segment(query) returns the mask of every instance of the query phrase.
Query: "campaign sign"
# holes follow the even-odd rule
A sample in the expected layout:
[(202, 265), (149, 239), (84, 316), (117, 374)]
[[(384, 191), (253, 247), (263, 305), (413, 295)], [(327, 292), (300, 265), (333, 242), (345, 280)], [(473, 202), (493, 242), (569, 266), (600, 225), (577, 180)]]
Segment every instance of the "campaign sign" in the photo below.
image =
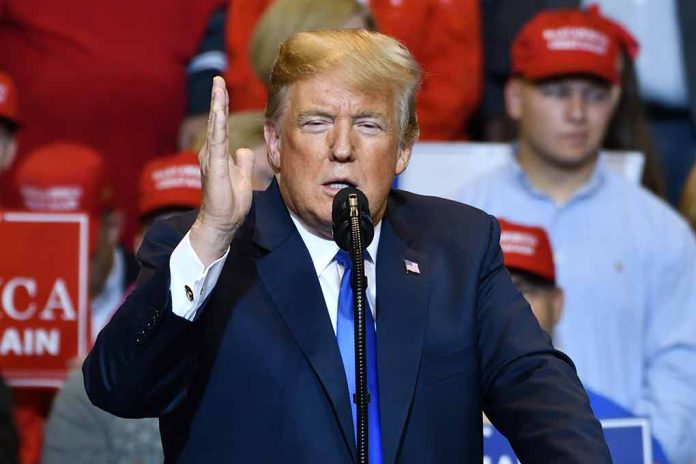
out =
[(494, 427), (489, 424), (483, 424), (483, 449), (484, 453), (483, 464), (519, 464), (520, 462), (516, 457), (512, 448), (506, 438)]
[(623, 419), (605, 419), (600, 421), (603, 427), (604, 435), (612, 457), (612, 461), (617, 464), (651, 464), (653, 461), (653, 456), (652, 443), (649, 422), (646, 418), (627, 418)]
[(0, 241), (3, 250), (0, 262), (0, 369), (7, 382), (13, 386), (60, 387), (65, 377), (70, 361), (86, 355), (88, 347), (88, 309), (88, 217), (83, 214), (61, 214), (0, 211)]
[[(605, 438), (614, 464), (651, 464), (653, 460), (652, 446), (649, 423), (647, 419), (641, 418), (627, 418), (625, 419), (609, 419), (601, 420)], [(483, 464), (520, 464), (506, 438), (491, 425), (485, 423), (483, 427), (484, 447)]]

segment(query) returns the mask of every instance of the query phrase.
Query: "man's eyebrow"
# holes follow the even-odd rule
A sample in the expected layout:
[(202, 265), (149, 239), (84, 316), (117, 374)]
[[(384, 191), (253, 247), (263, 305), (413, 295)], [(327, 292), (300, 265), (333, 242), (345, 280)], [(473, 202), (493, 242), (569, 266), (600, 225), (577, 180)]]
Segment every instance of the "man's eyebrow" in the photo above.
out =
[(358, 113), (352, 117), (353, 120), (357, 119), (366, 118), (372, 118), (386, 120), (386, 116), (382, 113), (378, 111), (365, 110), (367, 111), (362, 111)]
[(312, 109), (306, 110), (300, 112), (297, 117), (298, 120), (307, 118), (312, 117), (323, 117), (331, 119), (335, 119), (335, 115), (332, 114), (324, 110), (316, 109)]

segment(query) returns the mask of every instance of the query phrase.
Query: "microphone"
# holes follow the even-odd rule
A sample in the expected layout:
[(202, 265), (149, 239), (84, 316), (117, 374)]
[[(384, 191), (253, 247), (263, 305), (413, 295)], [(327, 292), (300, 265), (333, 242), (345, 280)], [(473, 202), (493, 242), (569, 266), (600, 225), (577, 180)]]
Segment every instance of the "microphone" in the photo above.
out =
[[(333, 236), (334, 240), (341, 249), (350, 252), (352, 248), (353, 241), (360, 241), (358, 253), (362, 253), (369, 246), (374, 236), (374, 231), (367, 198), (362, 191), (353, 187), (347, 187), (340, 190), (334, 197), (332, 207)], [(354, 237), (356, 231), (352, 228), (351, 221), (351, 217), (357, 217), (359, 226), (359, 237)]]
[(367, 371), (366, 310), (368, 312), (366, 294), (367, 281), (364, 270), (364, 251), (371, 242), (374, 236), (374, 230), (369, 210), (368, 201), (365, 195), (359, 189), (352, 187), (346, 187), (335, 195), (332, 206), (333, 237), (338, 246), (350, 255), (353, 267), (351, 282), (353, 293), (355, 373), (355, 392), (353, 396), (353, 401), (356, 405), (356, 426), (357, 464), (368, 464), (369, 450), (368, 435), (368, 406), (370, 399), (368, 388)]

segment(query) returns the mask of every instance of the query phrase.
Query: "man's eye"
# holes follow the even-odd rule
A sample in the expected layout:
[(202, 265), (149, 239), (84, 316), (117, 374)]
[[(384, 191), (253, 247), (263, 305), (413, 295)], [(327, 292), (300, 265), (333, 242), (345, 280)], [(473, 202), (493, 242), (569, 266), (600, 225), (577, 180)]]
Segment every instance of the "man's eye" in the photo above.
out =
[(325, 120), (316, 119), (312, 120), (304, 121), (301, 125), (302, 128), (311, 131), (319, 131), (323, 129), (328, 126), (329, 122)]
[(593, 89), (588, 92), (585, 99), (589, 102), (597, 103), (605, 101), (609, 96), (609, 91), (605, 89)]
[(381, 131), (381, 127), (378, 123), (369, 121), (362, 121), (364, 122), (359, 122), (357, 125), (358, 128), (363, 131), (372, 133), (376, 132)]
[(543, 95), (551, 97), (560, 98), (566, 96), (568, 93), (564, 87), (559, 85), (546, 85), (541, 87), (541, 91)]

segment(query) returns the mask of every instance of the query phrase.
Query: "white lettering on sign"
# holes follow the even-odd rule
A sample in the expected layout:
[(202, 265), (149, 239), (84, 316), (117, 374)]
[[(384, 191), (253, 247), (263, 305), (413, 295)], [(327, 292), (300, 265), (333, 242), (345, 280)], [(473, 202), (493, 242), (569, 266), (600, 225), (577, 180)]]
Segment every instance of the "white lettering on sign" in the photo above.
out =
[(55, 282), (44, 308), (38, 317), (42, 320), (54, 320), (54, 310), (62, 310), (62, 320), (76, 320), (76, 313), (71, 299), (66, 286), (63, 280), (59, 278)]
[(18, 288), (23, 288), (31, 299), (35, 298), (36, 294), (36, 281), (32, 279), (22, 277), (18, 277), (9, 280), (2, 291), (1, 299), (3, 308), (9, 317), (16, 320), (27, 320), (34, 316), (37, 307), (33, 301), (28, 304), (26, 308), (20, 309), (15, 306), (15, 293)]
[[(37, 292), (37, 283), (35, 279), (24, 277), (16, 277), (9, 280), (2, 289), (0, 296), (0, 301), (5, 312), (11, 319), (22, 321), (28, 320), (36, 316), (38, 309), (36, 298)], [(49, 295), (38, 316), (40, 320), (56, 320), (56, 311), (61, 311), (59, 318), (65, 321), (76, 320), (77, 316), (74, 304), (63, 279), (59, 278), (53, 284)], [(16, 304), (17, 293), (21, 291), (29, 297), (29, 303), (24, 307), (18, 308)], [(3, 280), (0, 279), (0, 286)]]
[(47, 355), (57, 356), (60, 352), (60, 331), (57, 329), (34, 329), (26, 328), (21, 332), (15, 328), (7, 328), (0, 338), (0, 355), (3, 356), (11, 354), (20, 356), (23, 355)]

